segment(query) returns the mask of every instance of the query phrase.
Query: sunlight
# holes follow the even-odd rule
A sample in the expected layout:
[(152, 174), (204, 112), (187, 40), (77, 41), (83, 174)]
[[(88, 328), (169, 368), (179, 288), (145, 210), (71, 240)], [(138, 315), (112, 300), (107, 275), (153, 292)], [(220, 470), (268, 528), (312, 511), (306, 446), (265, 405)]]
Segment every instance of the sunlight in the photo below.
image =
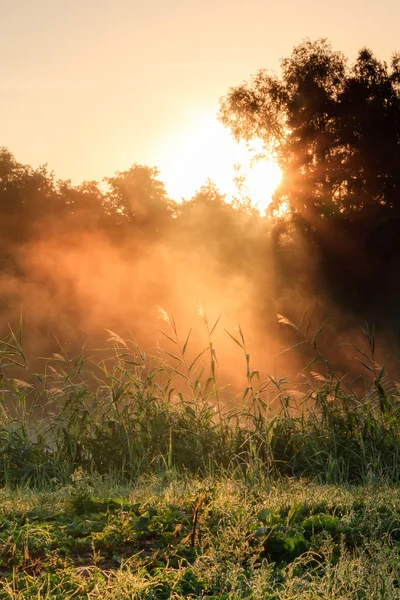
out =
[(281, 180), (282, 174), (280, 169), (277, 163), (271, 161), (267, 162), (256, 162), (245, 174), (246, 178), (245, 184), (249, 192), (249, 196), (251, 199), (254, 206), (259, 210), (261, 214), (264, 214), (271, 201), (272, 195), (275, 190), (278, 186)]
[[(233, 197), (239, 195), (234, 181), (235, 175), (235, 165), (239, 165), (241, 174), (245, 177), (244, 185), (253, 205), (263, 214), (271, 199), (271, 195), (279, 183), (281, 175), (278, 165), (272, 161), (261, 161), (251, 164), (251, 153), (244, 143), (236, 143), (227, 129), (211, 114), (192, 113), (181, 126), (180, 130), (166, 133), (156, 149), (155, 153), (162, 179), (170, 196), (176, 201), (189, 200), (204, 183), (209, 178), (217, 185), (221, 192), (226, 195), (227, 202), (231, 202)], [(253, 145), (253, 153), (261, 150)]]

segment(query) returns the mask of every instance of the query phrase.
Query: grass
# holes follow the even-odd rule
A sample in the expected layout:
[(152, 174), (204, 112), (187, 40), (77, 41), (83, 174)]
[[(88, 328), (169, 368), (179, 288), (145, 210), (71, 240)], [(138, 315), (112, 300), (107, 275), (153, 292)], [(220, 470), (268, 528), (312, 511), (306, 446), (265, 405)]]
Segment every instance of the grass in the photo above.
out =
[[(339, 487), (288, 480), (256, 486), (229, 477), (207, 478), (184, 477), (173, 472), (166, 476), (143, 477), (133, 485), (124, 487), (110, 480), (94, 481), (82, 474), (73, 485), (50, 492), (6, 489), (2, 491), (0, 521), (0, 598), (230, 598), (274, 599), (281, 598), (399, 598), (400, 490), (393, 486), (376, 486)], [(119, 496), (112, 498), (107, 494), (118, 492)]]
[(280, 316), (281, 325), (292, 329), (296, 339), (291, 349), (306, 345), (315, 355), (296, 380), (278, 379), (254, 370), (242, 330), (226, 337), (242, 351), (246, 386), (240, 394), (219, 382), (217, 353), (212, 340), (216, 326), (201, 313), (209, 341), (202, 352), (191, 353), (191, 332), (181, 341), (174, 319), (163, 311), (165, 348), (157, 357), (146, 357), (135, 344), (110, 333), (111, 346), (95, 353), (82, 352), (71, 358), (62, 350), (45, 360), (42, 373), (33, 372), (24, 353), (22, 334), (13, 333), (0, 344), (0, 481), (2, 485), (0, 517), (0, 598), (400, 598), (400, 510), (399, 465), (400, 445), (398, 389), (375, 359), (374, 331), (365, 330), (369, 353), (354, 345), (353, 349), (366, 376), (364, 392), (336, 373), (318, 348), (323, 327), (311, 333), (311, 319), (307, 316), (297, 325)]

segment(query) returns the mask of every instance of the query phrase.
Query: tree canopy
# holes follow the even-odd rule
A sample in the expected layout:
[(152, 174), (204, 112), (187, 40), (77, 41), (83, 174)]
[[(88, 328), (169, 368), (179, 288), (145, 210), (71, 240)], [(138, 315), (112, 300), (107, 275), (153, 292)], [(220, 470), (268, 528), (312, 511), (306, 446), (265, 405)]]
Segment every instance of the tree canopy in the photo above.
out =
[(282, 179), (270, 206), (270, 215), (282, 214), (285, 207), (284, 218), (277, 219), (274, 237), (278, 249), (285, 242), (285, 259), (281, 259), (280, 271), (285, 271), (285, 264), (298, 264), (297, 260), (288, 259), (288, 251), (295, 259), (296, 245), (300, 241), (302, 249), (316, 261), (317, 269), (312, 276), (315, 289), (330, 289), (330, 295), (348, 308), (379, 310), (385, 304), (385, 310), (392, 313), (400, 298), (400, 285), (394, 282), (393, 273), (400, 265), (400, 54), (393, 54), (389, 64), (376, 58), (370, 49), (362, 48), (352, 64), (325, 39), (313, 41), (307, 39), (294, 48), (290, 56), (282, 60), (280, 75), (262, 69), (248, 81), (231, 89), (221, 102), (219, 118), (230, 129), (237, 140), (261, 140), (267, 154), (274, 157), (282, 170)]
[(293, 49), (291, 56), (281, 61), (281, 76), (261, 70), (250, 81), (231, 89), (221, 104), (220, 119), (233, 133), (236, 139), (261, 139), (269, 153), (273, 154), (280, 165), (283, 175), (281, 184), (276, 192), (271, 210), (284, 203), (289, 207), (289, 213), (311, 231), (326, 230), (325, 220), (354, 223), (369, 220), (384, 222), (389, 216), (400, 215), (400, 54), (393, 55), (390, 65), (380, 61), (366, 48), (361, 49), (354, 63), (350, 65), (343, 54), (334, 50), (324, 38), (316, 41), (307, 40)]
[[(281, 64), (281, 73), (275, 74), (262, 69), (248, 81), (231, 89), (221, 103), (220, 118), (238, 140), (262, 140), (266, 152), (277, 161), (282, 171), (282, 179), (268, 211), (276, 219), (262, 219), (241, 188), (241, 174), (237, 173), (238, 198), (231, 204), (212, 182), (208, 181), (189, 200), (177, 203), (170, 199), (156, 168), (138, 164), (104, 179), (101, 184), (91, 181), (75, 186), (69, 181), (57, 181), (45, 165), (36, 169), (19, 163), (7, 149), (0, 149), (0, 270), (28, 278), (29, 274), (20, 258), (36, 241), (59, 236), (65, 240), (91, 238), (85, 234), (96, 232), (92, 239), (105, 239), (131, 257), (147, 251), (156, 253), (168, 248), (197, 253), (204, 260), (212, 259), (221, 274), (240, 273), (257, 282), (260, 297), (280, 297), (289, 297), (296, 288), (338, 301), (341, 307), (358, 309), (385, 307), (386, 314), (397, 314), (400, 297), (400, 283), (392, 283), (394, 267), (400, 268), (400, 56), (395, 53), (388, 64), (377, 59), (369, 49), (361, 49), (352, 64), (324, 39), (302, 42)], [(280, 286), (285, 292), (279, 296), (276, 291)]]

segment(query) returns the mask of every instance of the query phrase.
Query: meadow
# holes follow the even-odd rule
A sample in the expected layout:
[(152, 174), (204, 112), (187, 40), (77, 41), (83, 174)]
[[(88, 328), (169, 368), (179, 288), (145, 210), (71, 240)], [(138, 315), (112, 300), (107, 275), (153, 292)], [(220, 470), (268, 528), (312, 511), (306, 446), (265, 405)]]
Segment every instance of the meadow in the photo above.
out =
[(1, 343), (0, 506), (0, 598), (337, 598), (400, 598), (400, 471), (399, 388), (376, 361), (374, 331), (364, 330), (368, 351), (353, 345), (361, 376), (356, 382), (334, 371), (318, 348), (324, 327), (314, 328), (306, 317), (298, 325), (278, 315), (281, 325), (292, 330), (298, 340), (289, 351), (303, 345), (315, 355), (293, 381), (255, 371), (243, 331), (226, 332), (227, 341), (242, 354), (246, 386), (240, 393), (219, 378), (218, 349), (213, 346), (213, 335), (219, 323), (211, 323), (202, 315), (208, 338), (207, 347), (193, 355), (190, 332), (180, 339), (174, 319), (162, 310), (164, 346), (156, 356), (147, 356), (134, 344), (109, 331), (108, 347), (71, 356), (61, 349), (44, 360), (42, 372), (33, 371), (23, 349), (23, 327)]

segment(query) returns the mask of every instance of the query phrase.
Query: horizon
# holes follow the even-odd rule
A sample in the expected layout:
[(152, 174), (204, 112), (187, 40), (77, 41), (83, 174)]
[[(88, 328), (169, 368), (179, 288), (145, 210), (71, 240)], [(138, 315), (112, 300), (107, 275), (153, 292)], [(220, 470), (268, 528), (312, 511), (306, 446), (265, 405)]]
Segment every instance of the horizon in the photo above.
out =
[[(58, 179), (71, 179), (74, 184), (103, 178), (128, 168), (135, 163), (157, 167), (172, 199), (190, 198), (209, 177), (217, 184), (223, 194), (232, 195), (233, 164), (239, 152), (230, 136), (216, 118), (220, 97), (261, 68), (279, 70), (279, 62), (304, 38), (324, 37), (353, 61), (359, 48), (367, 46), (381, 59), (387, 60), (398, 48), (395, 24), (400, 17), (400, 7), (390, 0), (386, 0), (378, 13), (375, 8), (355, 3), (344, 28), (342, 16), (347, 5), (340, 1), (332, 15), (324, 5), (317, 10), (311, 1), (302, 4), (301, 12), (294, 1), (272, 7), (258, 0), (250, 0), (245, 11), (239, 2), (205, 2), (199, 7), (176, 0), (167, 5), (157, 0), (151, 7), (121, 0), (110, 6), (103, 0), (69, 4), (39, 0), (34, 7), (27, 0), (17, 0), (11, 5), (0, 5), (0, 46), (8, 61), (3, 66), (0, 124), (3, 134), (1, 142), (22, 162), (36, 167), (45, 163)], [(182, 167), (195, 162), (190, 183), (179, 180)], [(265, 36), (265, 22), (275, 24)], [(208, 143), (216, 148), (214, 155), (209, 156)], [(202, 127), (205, 120), (209, 125), (209, 133)], [(389, 10), (393, 18), (385, 18)]]

